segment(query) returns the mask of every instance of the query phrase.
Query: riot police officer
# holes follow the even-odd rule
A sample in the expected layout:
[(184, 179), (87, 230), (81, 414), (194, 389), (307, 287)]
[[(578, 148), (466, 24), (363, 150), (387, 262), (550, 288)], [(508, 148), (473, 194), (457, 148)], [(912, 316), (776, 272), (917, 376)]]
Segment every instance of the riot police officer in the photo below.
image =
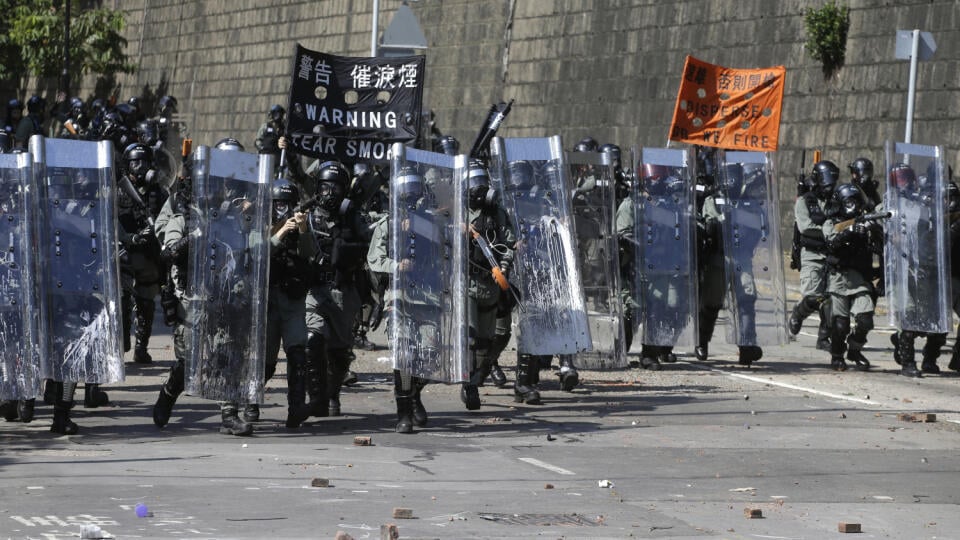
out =
[[(798, 334), (804, 321), (808, 316), (822, 308), (827, 298), (826, 240), (823, 235), (823, 225), (827, 218), (824, 207), (831, 198), (839, 180), (839, 169), (832, 161), (824, 160), (814, 164), (811, 178), (813, 189), (799, 197), (795, 205), (795, 214), (796, 224), (800, 233), (801, 255), (800, 281), (801, 285), (801, 298), (793, 309), (788, 322), (789, 332), (794, 335)], [(825, 350), (829, 348), (829, 317), (821, 310), (821, 320), (818, 335), (817, 347)]]
[[(307, 341), (308, 388), (314, 416), (339, 416), (341, 412), (340, 393), (344, 379), (354, 358), (353, 324), (361, 308), (361, 301), (354, 278), (364, 264), (368, 247), (368, 231), (353, 201), (346, 196), (351, 176), (340, 162), (330, 161), (318, 166), (312, 179), (316, 186), (315, 196), (320, 204), (310, 213), (310, 225), (319, 249), (312, 264), (313, 276), (306, 303)], [(319, 404), (325, 387), (328, 404), (326, 410)]]
[[(873, 260), (878, 246), (882, 246), (883, 232), (880, 224), (849, 222), (863, 216), (869, 200), (856, 184), (850, 183), (839, 186), (834, 192), (831, 216), (825, 222), (823, 228), (827, 246), (829, 275), (827, 291), (831, 298), (831, 309), (830, 324), (832, 332), (830, 340), (831, 368), (836, 371), (845, 371), (847, 367), (844, 356), (855, 363), (856, 369), (866, 371), (871, 365), (862, 352), (867, 340), (867, 335), (874, 325), (873, 320), (876, 294), (873, 284)], [(851, 322), (855, 322), (855, 327), (851, 333)]]
[[(185, 388), (186, 359), (189, 353), (187, 348), (192, 340), (196, 315), (187, 310), (191, 302), (187, 294), (187, 279), (189, 259), (189, 252), (197, 248), (196, 243), (197, 220), (196, 211), (192, 204), (191, 172), (189, 168), (182, 172), (175, 189), (164, 205), (156, 220), (155, 229), (162, 248), (162, 256), (169, 265), (177, 302), (173, 308), (175, 363), (161, 387), (153, 411), (153, 421), (161, 429), (168, 423), (176, 400)], [(253, 426), (240, 417), (237, 402), (226, 401), (221, 403), (221, 433), (238, 436), (247, 436), (253, 434)], [(235, 138), (224, 138), (215, 145), (218, 150), (243, 151), (243, 147)]]
[(285, 110), (280, 104), (275, 104), (270, 109), (267, 116), (267, 121), (262, 124), (257, 133), (255, 145), (259, 153), (280, 154), (279, 141), (285, 130)]
[(44, 99), (36, 95), (32, 95), (27, 101), (27, 116), (21, 118), (16, 127), (15, 137), (19, 148), (25, 148), (31, 136), (44, 134), (43, 129), (43, 125), (46, 102)]
[[(309, 417), (309, 410), (306, 404), (306, 295), (309, 284), (310, 261), (316, 252), (315, 242), (308, 229), (306, 214), (295, 211), (300, 199), (299, 189), (287, 179), (278, 179), (272, 186), (273, 233), (270, 239), (271, 249), (271, 261), (269, 277), (268, 310), (265, 371), (265, 381), (269, 380), (276, 370), (278, 353), (282, 342), (287, 362), (287, 387), (288, 413), (286, 421), (286, 428), (296, 428)], [(256, 420), (247, 416), (248, 421)]]
[(129, 337), (131, 325), (132, 309), (136, 310), (134, 362), (140, 364), (149, 364), (153, 360), (148, 351), (156, 305), (155, 303), (164, 274), (163, 264), (160, 259), (161, 246), (157, 240), (153, 225), (168, 197), (168, 193), (159, 180), (157, 171), (153, 167), (153, 151), (143, 143), (133, 143), (126, 147), (122, 155), (124, 181), (120, 184), (134, 187), (134, 192), (118, 190), (118, 222), (120, 226), (119, 240), (126, 253), (126, 257), (121, 257), (121, 270), (123, 289), (124, 340), (125, 350), (130, 348)]
[(880, 184), (873, 178), (874, 170), (872, 161), (864, 157), (859, 157), (852, 162), (848, 166), (851, 176), (851, 182), (861, 191), (867, 202), (867, 210), (872, 211), (873, 208), (881, 204), (882, 200), (878, 190)]
[[(468, 316), (471, 335), (471, 347), (473, 362), (470, 380), (464, 383), (461, 389), (461, 399), (468, 410), (478, 410), (481, 405), (478, 387), (491, 371), (491, 348), (496, 329), (497, 309), (501, 289), (492, 276), (490, 264), (476, 240), (470, 241), (469, 254)], [(496, 191), (491, 186), (486, 168), (478, 161), (472, 161), (469, 166), (467, 183), (468, 197), (468, 221), (472, 231), (479, 235), (492, 246), (501, 272), (507, 275), (513, 262), (516, 238), (510, 219), (499, 203)]]

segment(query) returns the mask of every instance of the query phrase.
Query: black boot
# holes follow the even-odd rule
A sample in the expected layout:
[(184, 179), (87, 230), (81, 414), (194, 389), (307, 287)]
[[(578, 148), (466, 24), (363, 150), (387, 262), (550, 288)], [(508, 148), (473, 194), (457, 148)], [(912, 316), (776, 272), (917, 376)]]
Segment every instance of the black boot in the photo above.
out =
[(343, 377), (342, 386), (352, 386), (358, 382), (358, 378), (357, 374), (353, 371), (349, 369), (347, 369)]
[(533, 363), (538, 362), (536, 358), (529, 355), (518, 355), (517, 364), (516, 381), (514, 389), (514, 402), (523, 403), (533, 405), (538, 405), (542, 403), (540, 395), (530, 374), (536, 369)]
[(250, 436), (253, 432), (253, 426), (241, 419), (238, 415), (238, 409), (236, 405), (230, 404), (222, 404), (221, 409), (222, 422), (219, 430), (220, 433), (238, 436)]
[(394, 369), (394, 391), (397, 410), (397, 422), (395, 428), (397, 433), (409, 434), (414, 432), (413, 427), (413, 396), (414, 392), (412, 376), (408, 375), (403, 375), (398, 371)]
[(259, 404), (254, 403), (250, 403), (245, 405), (241, 415), (244, 421), (248, 423), (254, 423), (259, 422), (261, 412)]
[(328, 350), (327, 390), (328, 404), (328, 412), (329, 416), (341, 416), (341, 411), (340, 394), (345, 375), (349, 369), (351, 359), (345, 349)]
[(57, 384), (53, 380), (47, 379), (45, 382), (43, 397), (44, 404), (49, 405), (53, 405), (55, 402), (57, 394), (58, 396)]
[(831, 370), (842, 372), (847, 370), (847, 365), (842, 355), (841, 356), (831, 355)]
[(297, 428), (310, 416), (310, 410), (306, 403), (306, 379), (305, 372), (306, 356), (304, 348), (299, 346), (290, 348), (287, 352), (288, 414), (285, 427), (292, 429)]
[(418, 427), (426, 427), (428, 422), (428, 414), (422, 402), (421, 394), (423, 389), (427, 383), (425, 379), (415, 378), (413, 380), (413, 390), (414, 390), (412, 406), (412, 414), (413, 424)]
[(51, 432), (63, 435), (71, 435), (78, 433), (78, 425), (73, 422), (70, 418), (70, 412), (74, 404), (73, 399), (76, 383), (56, 382), (56, 398), (54, 404), (54, 411), (53, 422), (50, 429)]
[(579, 384), (579, 374), (573, 362), (573, 355), (559, 355), (559, 359), (560, 369), (559, 368), (560, 386), (563, 391), (570, 392)]
[(8, 422), (12, 422), (18, 420), (17, 405), (15, 401), (7, 400), (2, 400), (0, 403), (0, 415)]
[(915, 360), (915, 333), (910, 331), (901, 331), (898, 335), (898, 352), (901, 368), (901, 375), (916, 378), (921, 377), (921, 372), (917, 367)]
[(460, 394), (461, 400), (464, 403), (467, 410), (480, 410), (482, 403), (479, 394), (478, 385), (465, 382), (462, 385)]
[(709, 352), (709, 342), (711, 341), (715, 328), (716, 321), (719, 315), (719, 309), (701, 307), (698, 314), (699, 318), (699, 330), (697, 342), (694, 350), (695, 356), (699, 361), (704, 361), (708, 358)]
[(790, 316), (788, 323), (788, 329), (791, 334), (795, 335), (799, 333), (801, 329), (804, 320), (819, 309), (822, 302), (819, 298), (812, 296), (808, 296), (801, 299), (795, 306)]
[(939, 358), (942, 346), (946, 343), (946, 334), (927, 334), (926, 342), (923, 351), (923, 355), (921, 367), (921, 372), (929, 374), (940, 374), (941, 370), (937, 364), (937, 359)]
[(893, 345), (893, 359), (897, 365), (901, 365), (900, 352), (899, 338), (899, 334), (895, 332), (890, 337), (891, 344)]
[(738, 346), (738, 364), (750, 367), (753, 362), (760, 360), (763, 356), (763, 352), (761, 347), (754, 345)]
[(121, 295), (121, 306), (122, 334), (123, 348), (124, 352), (130, 351), (131, 347), (131, 336), (130, 338), (133, 316), (133, 307), (134, 303), (132, 295), (124, 291)]
[(136, 298), (136, 326), (135, 330), (136, 344), (134, 352), (134, 362), (138, 364), (148, 364), (152, 363), (152, 358), (147, 349), (150, 338), (152, 334), (152, 330), (155, 314), (155, 303), (152, 299)]
[(329, 417), (329, 402), (327, 394), (327, 379), (328, 367), (324, 339), (321, 334), (312, 332), (308, 334), (307, 345), (305, 352), (306, 356), (306, 384), (310, 414), (315, 417)]
[(503, 388), (507, 383), (507, 378), (505, 374), (499, 364), (497, 360), (493, 360), (491, 367), (490, 376), (493, 383), (495, 387), (499, 388)]
[(161, 386), (158, 397), (153, 409), (153, 420), (156, 426), (162, 428), (169, 422), (173, 407), (178, 397), (184, 388), (185, 380), (185, 365), (183, 361), (177, 360), (171, 369), (166, 380)]
[(658, 358), (660, 351), (660, 347), (652, 345), (642, 344), (640, 365), (644, 369), (658, 371), (662, 369), (662, 366)]
[(960, 371), (960, 329), (958, 329), (958, 335), (954, 344), (952, 348), (951, 357), (948, 367), (951, 370), (956, 371)]
[(866, 344), (868, 331), (873, 328), (873, 313), (861, 313), (855, 315), (856, 327), (847, 338), (847, 359), (855, 362), (855, 369), (859, 371), (867, 371), (870, 367), (870, 363), (867, 358), (863, 355), (862, 350)]
[(77, 424), (70, 419), (69, 412), (74, 403), (57, 402), (54, 406), (54, 411), (53, 422), (50, 428), (51, 432), (63, 435), (72, 435), (77, 433), (79, 429)]
[(22, 423), (29, 423), (34, 419), (35, 403), (35, 399), (29, 399), (25, 400), (19, 400), (17, 403), (17, 412), (19, 419)]
[(96, 408), (110, 404), (109, 403), (109, 398), (106, 392), (102, 391), (99, 384), (95, 383), (84, 383), (84, 408)]

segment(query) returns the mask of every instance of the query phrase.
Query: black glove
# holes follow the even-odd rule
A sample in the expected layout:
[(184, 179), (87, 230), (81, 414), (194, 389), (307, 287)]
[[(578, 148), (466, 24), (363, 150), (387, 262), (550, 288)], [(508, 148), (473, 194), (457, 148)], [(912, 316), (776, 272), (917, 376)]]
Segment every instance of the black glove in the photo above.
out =
[(148, 224), (139, 231), (132, 236), (132, 242), (134, 245), (141, 246), (147, 244), (155, 235), (153, 228), (151, 225)]

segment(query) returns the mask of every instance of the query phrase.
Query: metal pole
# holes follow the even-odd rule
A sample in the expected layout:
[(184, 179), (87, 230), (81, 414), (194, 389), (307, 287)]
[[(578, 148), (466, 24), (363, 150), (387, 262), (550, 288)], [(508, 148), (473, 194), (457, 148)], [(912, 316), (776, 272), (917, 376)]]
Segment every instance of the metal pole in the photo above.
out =
[(920, 29), (913, 29), (912, 42), (908, 97), (905, 138), (904, 143), (911, 143), (915, 96), (920, 32)]
[(372, 20), (370, 56), (373, 57), (377, 57), (378, 53), (378, 47), (377, 43), (378, 37), (378, 24), (380, 5), (379, 0), (373, 0), (373, 7)]

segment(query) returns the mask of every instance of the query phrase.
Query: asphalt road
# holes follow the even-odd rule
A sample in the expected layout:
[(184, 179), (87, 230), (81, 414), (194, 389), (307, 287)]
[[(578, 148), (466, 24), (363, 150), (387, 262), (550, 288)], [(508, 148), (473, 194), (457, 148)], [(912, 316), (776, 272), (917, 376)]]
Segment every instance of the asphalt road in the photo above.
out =
[[(219, 411), (215, 404), (187, 396), (179, 400), (169, 427), (157, 430), (149, 417), (159, 384), (173, 360), (169, 334), (156, 335), (150, 346), (156, 362), (147, 368), (127, 363), (127, 383), (108, 388), (111, 406), (73, 411), (81, 433), (62, 437), (49, 433), (51, 407), (41, 406), (32, 424), (0, 423), (0, 538), (77, 539), (85, 527), (107, 538), (332, 538), (341, 530), (356, 538), (381, 538), (380, 525), (395, 523), (402, 538), (639, 538), (822, 539), (851, 537), (837, 531), (840, 522), (861, 524), (860, 538), (931, 539), (960, 538), (960, 408), (956, 405), (960, 379), (954, 372), (912, 380), (897, 375), (886, 333), (880, 328), (866, 350), (875, 367), (869, 373), (828, 371), (828, 354), (813, 348), (814, 337), (803, 332), (796, 343), (766, 350), (766, 357), (750, 369), (736, 366), (733, 347), (715, 344), (705, 363), (685, 356), (659, 373), (634, 369), (582, 372), (583, 383), (571, 393), (560, 392), (556, 376), (543, 372), (544, 405), (515, 405), (511, 388), (482, 387), (483, 409), (468, 413), (459, 401), (457, 387), (429, 385), (423, 394), (431, 423), (413, 435), (396, 434), (387, 351), (359, 352), (355, 366), (362, 380), (343, 394), (344, 417), (313, 420), (298, 430), (286, 430), (283, 368), (271, 383), (255, 436), (243, 438), (218, 434)], [(936, 422), (914, 424), (897, 418), (901, 412), (936, 413)], [(410, 509), (413, 519), (394, 519), (394, 508)], [(354, 446), (355, 436), (372, 437), (372, 446)], [(512, 379), (513, 355), (508, 351), (503, 361)], [(747, 519), (745, 509), (761, 510), (762, 519)], [(327, 480), (330, 487), (310, 487), (314, 480)]]

